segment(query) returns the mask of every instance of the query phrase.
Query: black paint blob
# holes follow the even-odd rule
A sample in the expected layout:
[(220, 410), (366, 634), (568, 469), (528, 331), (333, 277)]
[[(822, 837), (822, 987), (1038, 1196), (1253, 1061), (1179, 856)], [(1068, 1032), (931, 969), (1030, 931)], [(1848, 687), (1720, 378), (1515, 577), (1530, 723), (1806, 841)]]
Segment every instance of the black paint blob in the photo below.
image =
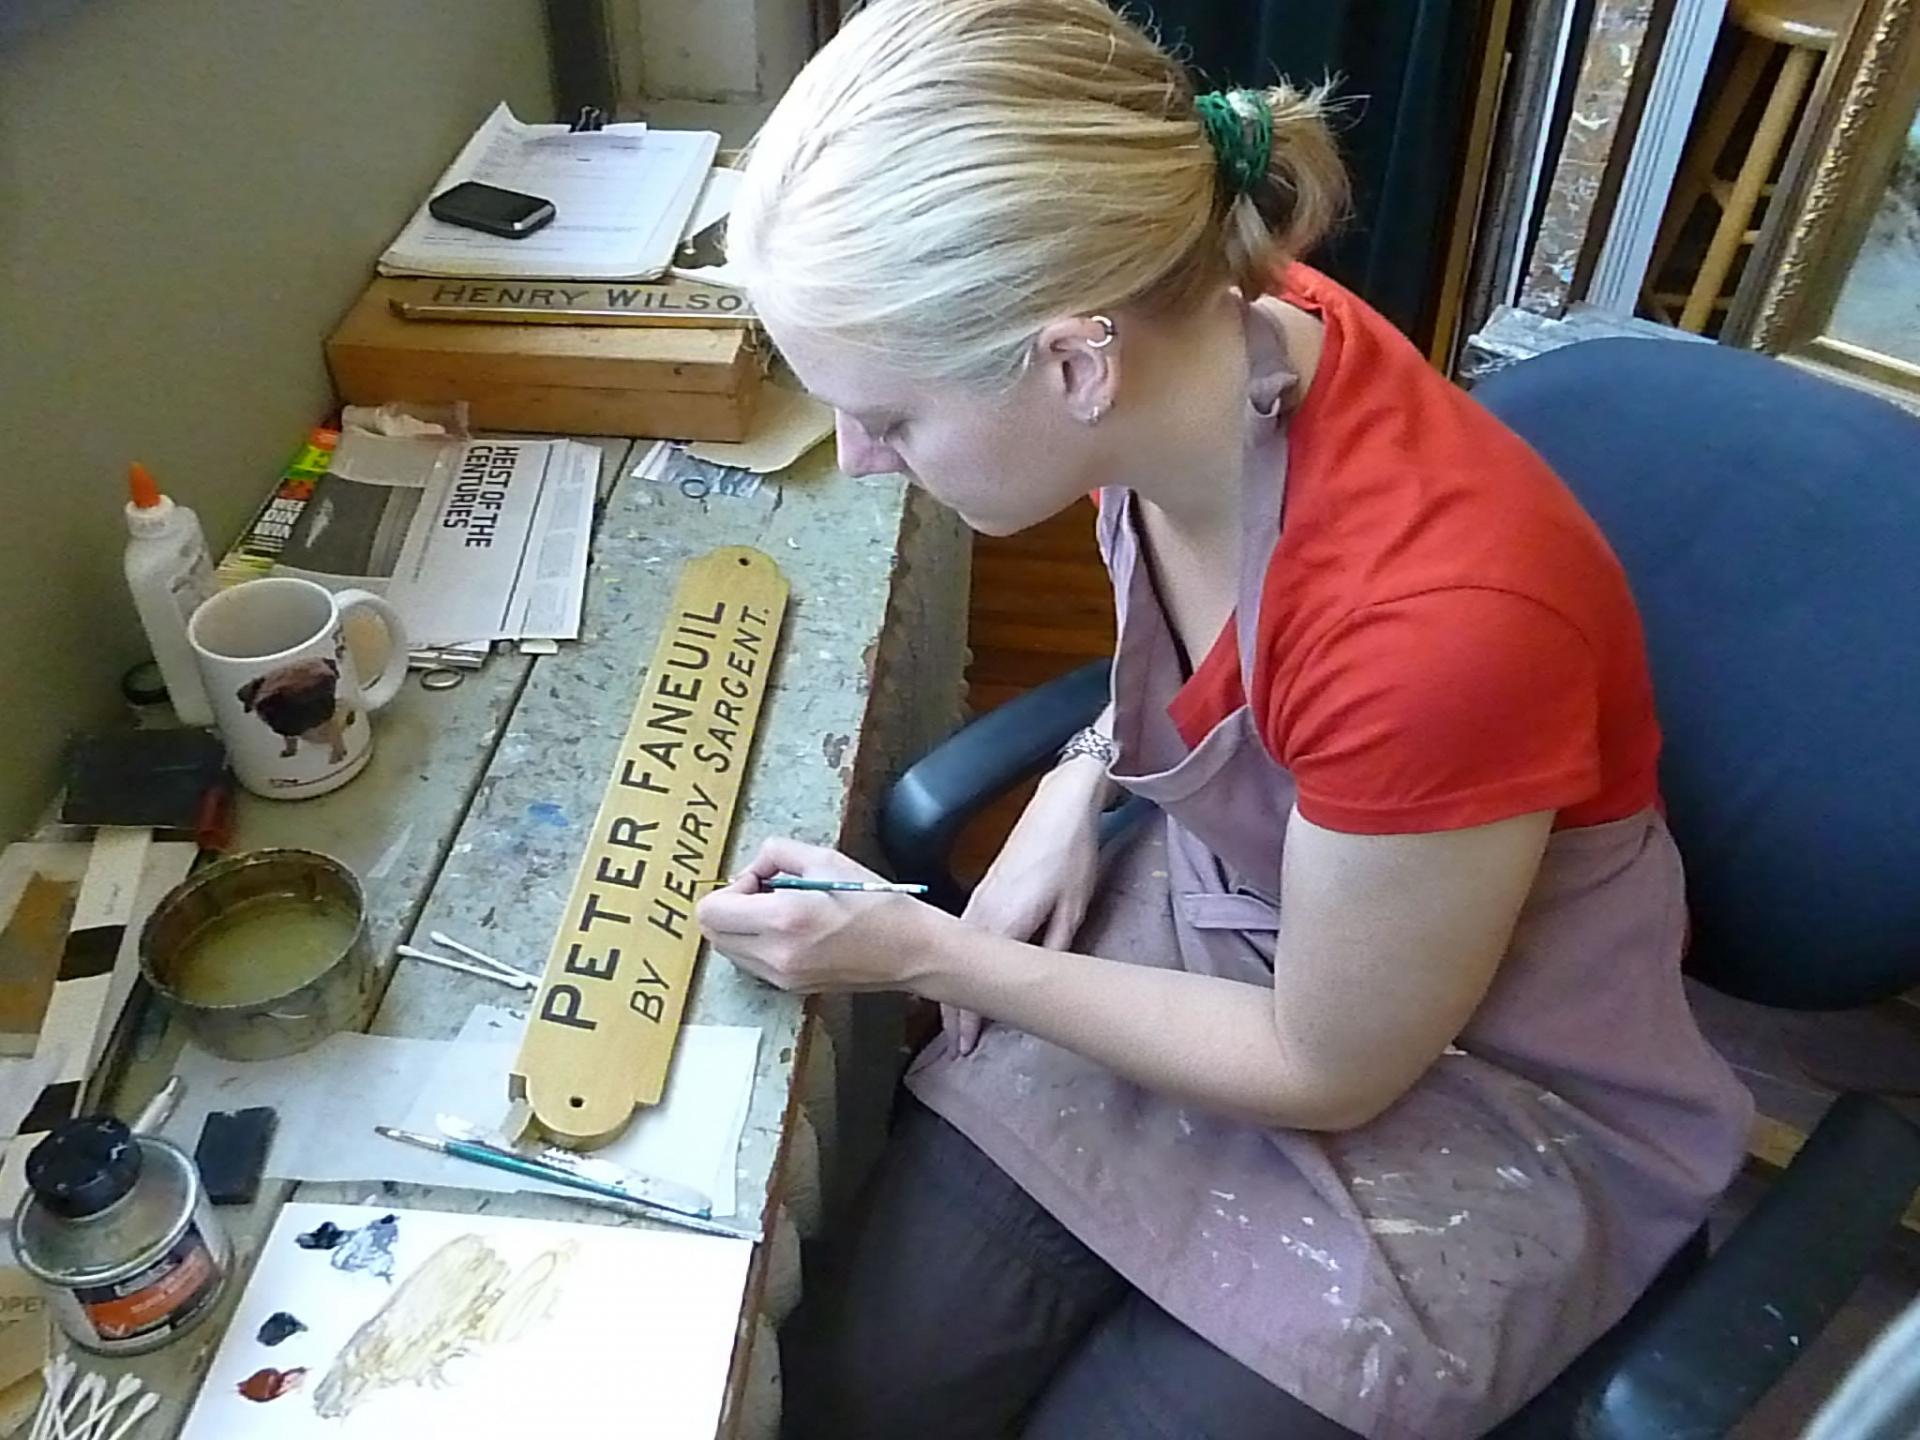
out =
[(257, 1335), (258, 1342), (269, 1347), (277, 1346), (295, 1334), (305, 1331), (308, 1327), (289, 1312), (281, 1311), (273, 1314), (261, 1325)]
[(332, 1222), (327, 1220), (313, 1230), (296, 1236), (296, 1244), (303, 1249), (325, 1251), (332, 1250), (344, 1242), (352, 1232), (343, 1230)]

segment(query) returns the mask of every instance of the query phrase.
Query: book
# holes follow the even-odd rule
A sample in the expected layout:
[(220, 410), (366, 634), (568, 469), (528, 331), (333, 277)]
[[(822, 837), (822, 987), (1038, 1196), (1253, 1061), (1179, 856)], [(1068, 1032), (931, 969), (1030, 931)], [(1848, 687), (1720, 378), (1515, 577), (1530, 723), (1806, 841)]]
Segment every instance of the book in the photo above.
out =
[(539, 196), (555, 204), (556, 218), (542, 229), (517, 240), (499, 237), (434, 219), (424, 202), (378, 261), (381, 274), (522, 279), (645, 281), (667, 273), (720, 146), (716, 132), (656, 130), (642, 124), (615, 124), (598, 131), (573, 132), (565, 125), (523, 123), (504, 104), (497, 106), (432, 188), (433, 195), (468, 180)]

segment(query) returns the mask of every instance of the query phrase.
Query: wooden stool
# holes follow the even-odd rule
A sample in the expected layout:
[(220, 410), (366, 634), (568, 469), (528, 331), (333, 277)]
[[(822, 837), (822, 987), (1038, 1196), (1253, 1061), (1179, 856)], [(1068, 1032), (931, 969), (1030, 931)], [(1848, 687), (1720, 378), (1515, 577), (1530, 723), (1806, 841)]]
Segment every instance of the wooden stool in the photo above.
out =
[[(1762, 199), (1771, 194), (1770, 177), (1791, 136), (1801, 103), (1823, 57), (1833, 50), (1855, 7), (1855, 0), (1730, 0), (1727, 20), (1745, 34), (1728, 76), (1683, 163), (1655, 245), (1645, 301), (1655, 315), (1685, 331), (1702, 333), (1714, 311), (1729, 305), (1720, 293), (1743, 246), (1751, 245), (1759, 235), (1752, 222)], [(1702, 199), (1711, 200), (1720, 214), (1698, 273), (1685, 294), (1653, 291), (1689, 217)], [(1720, 157), (1751, 101), (1776, 50), (1785, 50), (1774, 86), (1734, 180), (1729, 182), (1718, 175)]]

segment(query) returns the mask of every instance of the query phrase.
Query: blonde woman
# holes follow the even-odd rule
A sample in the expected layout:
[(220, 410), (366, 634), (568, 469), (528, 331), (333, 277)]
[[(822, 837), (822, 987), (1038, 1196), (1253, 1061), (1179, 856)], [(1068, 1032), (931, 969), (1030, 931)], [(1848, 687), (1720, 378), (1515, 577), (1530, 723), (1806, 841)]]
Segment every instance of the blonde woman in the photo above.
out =
[[(1749, 1100), (1694, 1027), (1680, 985), (1682, 874), (1656, 795), (1657, 730), (1638, 621), (1619, 568), (1595, 528), (1547, 468), (1356, 298), (1298, 261), (1343, 208), (1343, 176), (1316, 97), (1286, 89), (1199, 95), (1164, 50), (1097, 0), (877, 0), (813, 60), (763, 130), (732, 221), (731, 251), (774, 338), (805, 384), (837, 409), (841, 464), (853, 475), (903, 473), (991, 535), (1021, 530), (1094, 490), (1120, 618), (1111, 707), (1048, 776), (961, 919), (904, 898), (765, 891), (769, 875), (862, 876), (836, 853), (778, 839), (700, 912), (704, 929), (735, 962), (787, 989), (904, 989), (947, 1007), (949, 1030), (915, 1065), (887, 1159), (835, 1259), (788, 1330), (785, 1375), (793, 1433), (839, 1440), (968, 1437), (1469, 1437), (1509, 1415), (1613, 1322), (1699, 1224), (1740, 1158)], [(1153, 799), (1164, 818), (1101, 869), (1094, 817), (1119, 789)]]

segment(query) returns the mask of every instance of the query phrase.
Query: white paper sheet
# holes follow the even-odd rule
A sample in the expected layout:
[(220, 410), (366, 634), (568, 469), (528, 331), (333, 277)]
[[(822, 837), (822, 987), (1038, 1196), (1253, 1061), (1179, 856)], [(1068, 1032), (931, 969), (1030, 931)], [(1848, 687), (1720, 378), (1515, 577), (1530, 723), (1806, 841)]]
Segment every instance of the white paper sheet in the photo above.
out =
[[(737, 1209), (737, 1155), (751, 1097), (760, 1035), (756, 1028), (691, 1025), (681, 1031), (662, 1103), (639, 1111), (621, 1136), (591, 1154), (646, 1176), (685, 1184), (708, 1195), (714, 1217), (733, 1218)], [(444, 1049), (401, 1124), (403, 1128), (438, 1134), (438, 1115), (447, 1113), (490, 1128), (504, 1111), (498, 1086), (518, 1051), (525, 1021), (504, 1008), (478, 1007), (470, 1014), (458, 1041)], [(422, 1158), (449, 1166), (462, 1187), (499, 1190), (540, 1189), (563, 1195), (567, 1190), (416, 1150)], [(759, 1217), (745, 1217), (750, 1231)]]
[[(455, 1042), (340, 1034), (301, 1054), (272, 1062), (229, 1062), (189, 1047), (177, 1068), (186, 1086), (179, 1110), (161, 1133), (191, 1153), (207, 1113), (263, 1105), (274, 1106), (280, 1118), (266, 1173), (291, 1180), (361, 1182), (388, 1180), (503, 1193), (524, 1190), (568, 1196), (568, 1190), (390, 1141), (373, 1133), (379, 1123), (437, 1135), (439, 1114), (453, 1115), (490, 1129), (506, 1109), (505, 1077), (518, 1048), (525, 1021), (506, 1008), (476, 1007)], [(737, 1155), (752, 1091), (760, 1034), (754, 1027), (692, 1026), (683, 1028), (662, 1104), (639, 1112), (621, 1137), (592, 1153), (649, 1177), (678, 1182), (709, 1195), (715, 1218), (733, 1218), (737, 1208)], [(742, 1218), (742, 1233), (757, 1235), (759, 1216)]]
[[(719, 1421), (751, 1249), (746, 1241), (677, 1232), (434, 1212), (294, 1203), (279, 1215), (185, 1426), (182, 1440), (389, 1440), (398, 1436), (524, 1437), (605, 1435), (627, 1424), (654, 1440), (711, 1440)], [(462, 1306), (427, 1307), (421, 1318), (445, 1338), (439, 1351), (452, 1357), (421, 1379), (365, 1388), (345, 1416), (325, 1418), (315, 1409), (330, 1370), (349, 1340), (436, 1251), (474, 1236), (511, 1277), (555, 1251), (561, 1256), (545, 1313), (537, 1305), (519, 1333), (489, 1340), (480, 1326), (461, 1327)], [(390, 1214), (396, 1215), (392, 1278), (335, 1267), (336, 1251), (301, 1249), (294, 1238), (326, 1221), (350, 1230)], [(264, 1404), (246, 1399), (237, 1388), (265, 1367), (306, 1370), (297, 1387)], [(285, 1310), (307, 1327), (271, 1348), (258, 1339), (264, 1321)]]
[[(64, 1047), (56, 1045), (39, 1050), (30, 1056), (0, 1058), (0, 1133), (6, 1137), (0, 1144), (9, 1145), (19, 1132), (19, 1128), (47, 1086), (55, 1082), (66, 1065), (68, 1053)], [(5, 1198), (5, 1189), (0, 1187), (0, 1198)]]
[(711, 167), (703, 184), (693, 211), (684, 228), (682, 242), (693, 239), (713, 224), (729, 216), (743, 176), (743, 171), (725, 166)]
[(670, 274), (674, 277), (709, 284), (742, 288), (742, 277), (725, 259), (724, 228), (720, 223), (729, 217), (743, 177), (743, 171), (717, 165), (709, 173), (681, 239)]
[[(353, 1181), (406, 1180), (404, 1148), (373, 1135), (373, 1124), (399, 1124), (448, 1042), (344, 1033), (331, 1036), (310, 1050), (277, 1060), (251, 1062), (220, 1059), (188, 1043), (175, 1068), (185, 1087), (177, 1110), (160, 1133), (191, 1154), (208, 1113), (271, 1105), (280, 1114), (265, 1173), (283, 1179)], [(440, 1159), (425, 1152), (415, 1152), (423, 1162)]]
[(587, 445), (569, 444), (553, 453), (545, 476), (509, 608), (507, 633), (523, 640), (577, 640), (583, 618), (585, 585), (600, 463), (599, 451)]
[(741, 289), (745, 289), (745, 278), (740, 268), (730, 263), (706, 266), (674, 267), (669, 272), (672, 277), (697, 283)]

